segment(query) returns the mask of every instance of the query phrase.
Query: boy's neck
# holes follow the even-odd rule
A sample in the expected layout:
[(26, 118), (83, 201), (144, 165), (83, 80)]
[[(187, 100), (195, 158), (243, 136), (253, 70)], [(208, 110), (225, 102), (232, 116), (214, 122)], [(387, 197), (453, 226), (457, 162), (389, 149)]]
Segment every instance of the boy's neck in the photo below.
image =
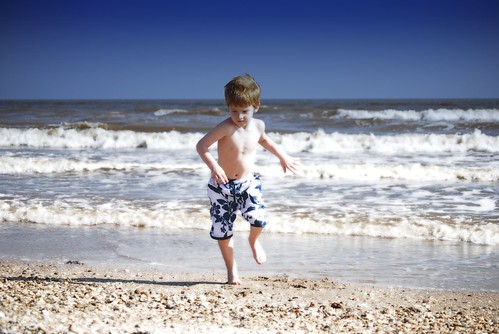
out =
[(231, 119), (232, 124), (237, 128), (240, 129), (245, 129), (252, 123), (253, 119), (253, 118), (251, 119), (245, 123), (244, 124), (240, 124), (236, 123)]

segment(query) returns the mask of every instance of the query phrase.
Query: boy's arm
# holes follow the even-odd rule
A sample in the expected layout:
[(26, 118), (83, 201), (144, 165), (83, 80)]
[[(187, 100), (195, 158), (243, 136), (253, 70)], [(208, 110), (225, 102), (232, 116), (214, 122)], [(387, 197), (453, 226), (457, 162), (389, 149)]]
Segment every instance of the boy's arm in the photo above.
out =
[(211, 172), (212, 183), (215, 185), (217, 184), (225, 184), (229, 181), (224, 171), (210, 152), (209, 149), (213, 144), (219, 140), (225, 135), (223, 126), (220, 124), (209, 132), (202, 138), (199, 141), (196, 146), (197, 152), (201, 158), (209, 168)]
[(285, 174), (288, 169), (295, 175), (297, 171), (298, 161), (290, 156), (279, 146), (270, 138), (266, 134), (263, 130), (259, 143), (262, 146), (268, 151), (276, 156), (279, 160)]

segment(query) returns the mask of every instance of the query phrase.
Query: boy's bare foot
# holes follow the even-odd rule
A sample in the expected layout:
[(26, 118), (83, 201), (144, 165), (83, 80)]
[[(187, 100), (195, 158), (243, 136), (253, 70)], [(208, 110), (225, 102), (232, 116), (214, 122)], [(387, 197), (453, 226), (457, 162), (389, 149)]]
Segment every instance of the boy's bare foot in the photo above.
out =
[(241, 285), (241, 283), (238, 279), (236, 280), (230, 280), (225, 284), (237, 286)]
[(267, 259), (266, 254), (263, 248), (257, 239), (254, 244), (250, 244), (253, 254), (255, 260), (257, 264), (263, 264), (266, 260)]
[(233, 270), (232, 272), (228, 271), (228, 279), (227, 284), (232, 285), (241, 285), (241, 282), (238, 275), (237, 269), (237, 265), (234, 265)]

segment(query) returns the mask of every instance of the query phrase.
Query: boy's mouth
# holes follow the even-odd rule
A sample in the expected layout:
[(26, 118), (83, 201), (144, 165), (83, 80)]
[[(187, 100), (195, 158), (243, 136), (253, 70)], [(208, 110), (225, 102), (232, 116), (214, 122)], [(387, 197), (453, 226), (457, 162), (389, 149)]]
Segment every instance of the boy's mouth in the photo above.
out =
[(247, 121), (243, 120), (239, 119), (238, 121), (237, 119), (236, 125), (239, 127), (245, 126), (246, 122)]

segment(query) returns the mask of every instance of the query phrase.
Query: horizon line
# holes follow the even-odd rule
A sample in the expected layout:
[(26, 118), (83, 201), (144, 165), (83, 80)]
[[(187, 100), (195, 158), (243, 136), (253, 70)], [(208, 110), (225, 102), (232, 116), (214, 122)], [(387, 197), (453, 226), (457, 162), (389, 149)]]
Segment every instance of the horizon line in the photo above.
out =
[[(169, 98), (149, 97), (145, 98), (129, 97), (116, 98), (114, 97), (105, 98), (87, 97), (73, 97), (63, 98), (59, 97), (51, 98), (53, 97), (35, 98), (0, 98), (0, 101), (148, 101), (197, 101), (207, 100), (214, 101), (224, 101), (224, 98), (195, 98), (197, 97), (189, 98)], [(497, 97), (283, 97), (261, 98), (261, 101), (270, 100), (499, 100), (499, 96)]]

